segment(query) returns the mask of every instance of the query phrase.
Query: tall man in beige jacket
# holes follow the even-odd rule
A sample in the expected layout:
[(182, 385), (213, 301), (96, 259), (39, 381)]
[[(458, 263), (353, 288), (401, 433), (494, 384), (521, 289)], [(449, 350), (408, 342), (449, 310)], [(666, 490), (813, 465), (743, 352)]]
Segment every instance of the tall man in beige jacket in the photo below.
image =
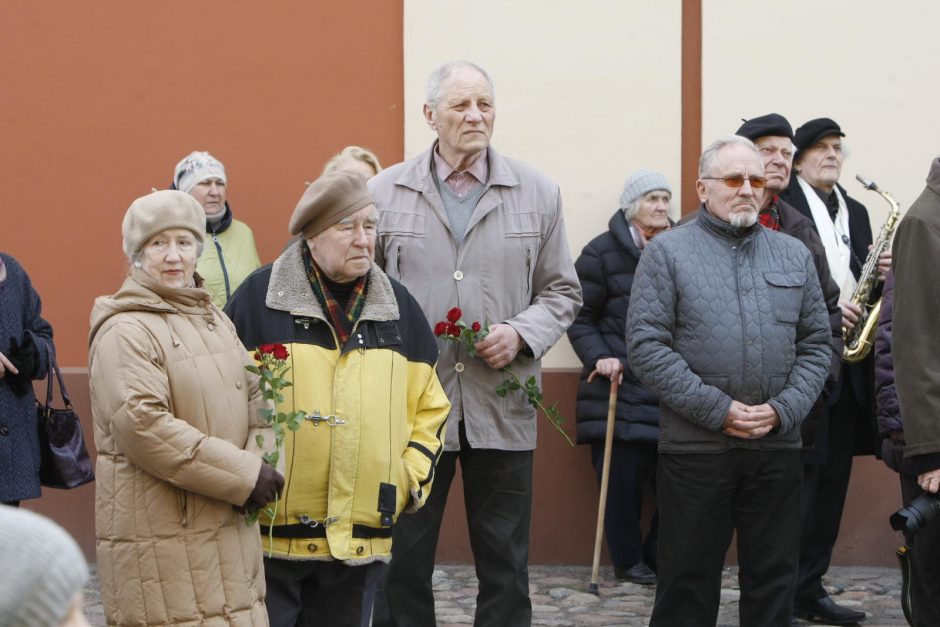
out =
[(480, 581), (475, 626), (513, 627), (532, 623), (527, 568), (532, 496), (532, 462), (536, 439), (536, 415), (523, 393), (511, 393), (500, 399), (494, 391), (506, 376), (499, 369), (510, 364), (521, 379), (540, 375), (540, 359), (565, 332), (581, 305), (580, 287), (567, 244), (559, 188), (530, 166), (502, 156), (489, 146), (495, 118), (493, 82), (482, 68), (465, 61), (443, 65), (431, 74), (424, 109), (425, 121), (438, 137), (429, 150), (372, 178), (369, 186), (381, 215), (375, 262), (411, 291), (432, 323), (443, 319), (451, 307), (461, 307), (466, 321), (489, 321), (492, 332), (476, 346), (476, 359), (457, 343), (442, 343), (438, 372), (451, 403), (444, 452), (438, 464), (432, 494), (420, 513), (401, 517), (394, 531), (393, 554), (385, 583), (388, 617), (378, 603), (374, 624), (420, 627), (436, 625), (431, 580), (442, 515), (458, 458), (461, 464), (470, 540)]

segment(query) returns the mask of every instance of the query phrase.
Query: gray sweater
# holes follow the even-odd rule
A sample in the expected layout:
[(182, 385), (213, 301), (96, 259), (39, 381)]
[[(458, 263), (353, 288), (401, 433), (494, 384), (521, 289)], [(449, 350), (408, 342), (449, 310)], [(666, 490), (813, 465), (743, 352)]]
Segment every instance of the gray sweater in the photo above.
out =
[[(637, 268), (627, 320), (628, 355), (632, 371), (660, 397), (661, 414), (660, 452), (721, 452), (733, 448), (770, 449), (798, 449), (801, 445), (799, 426), (818, 396), (828, 373), (831, 339), (827, 314), (816, 272), (807, 248), (795, 238), (760, 227), (736, 228), (716, 218), (702, 207), (698, 220), (661, 234), (649, 243)], [(728, 436), (719, 431), (733, 399), (749, 405), (769, 403), (779, 414), (781, 425), (763, 438), (746, 440)]]

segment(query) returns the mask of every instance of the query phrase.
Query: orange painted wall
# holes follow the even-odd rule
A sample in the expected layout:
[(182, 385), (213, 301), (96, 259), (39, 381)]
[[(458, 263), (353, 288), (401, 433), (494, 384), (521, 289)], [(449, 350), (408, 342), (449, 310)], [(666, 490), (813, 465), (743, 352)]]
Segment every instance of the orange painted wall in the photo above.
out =
[(263, 263), (273, 260), (287, 241), (287, 220), (307, 181), (317, 177), (325, 160), (348, 143), (371, 147), (387, 165), (399, 161), (403, 153), (402, 2), (385, 0), (346, 2), (300, 1), (191, 0), (62, 2), (58, 0), (4, 0), (0, 5), (0, 249), (15, 256), (27, 269), (43, 300), (45, 317), (53, 324), (61, 366), (85, 366), (89, 312), (96, 296), (117, 290), (127, 267), (121, 252), (120, 224), (127, 207), (138, 196), (169, 185), (176, 162), (193, 150), (208, 150), (225, 163), (229, 179), (229, 197), (235, 215), (253, 228)]

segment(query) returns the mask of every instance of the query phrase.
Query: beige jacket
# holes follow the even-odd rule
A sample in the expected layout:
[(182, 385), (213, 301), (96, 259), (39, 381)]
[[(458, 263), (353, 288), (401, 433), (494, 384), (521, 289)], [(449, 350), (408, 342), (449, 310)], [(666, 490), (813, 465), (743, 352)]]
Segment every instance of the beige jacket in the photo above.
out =
[[(443, 203), (431, 171), (432, 152), (436, 145), (418, 157), (391, 167), (369, 180), (369, 186), (381, 215), (375, 261), (389, 275), (403, 283), (420, 304), (432, 327), (453, 307), (460, 306), (466, 322), (507, 322), (522, 336), (532, 356), (521, 354), (510, 366), (523, 380), (531, 376), (540, 377), (540, 360), (572, 322), (581, 305), (580, 286), (567, 243), (559, 187), (530, 166), (502, 156), (488, 148), (489, 172), (487, 187), (471, 217), (465, 237), (459, 247), (451, 232)], [(452, 405), (445, 440), (447, 450), (459, 450), (458, 421), (464, 419), (468, 442), (474, 447), (507, 450), (534, 450), (536, 443), (536, 416), (522, 391), (514, 391), (500, 399), (494, 389), (507, 377), (478, 358), (472, 358), (455, 342), (439, 342), (442, 348), (437, 370)]]
[(98, 298), (92, 313), (89, 368), (97, 459), (96, 506), (97, 560), (107, 623), (111, 625), (267, 625), (261, 543), (257, 525), (248, 526), (232, 506), (245, 503), (257, 480), (261, 458), (244, 450), (258, 432), (273, 440), (253, 405), (261, 403), (257, 382), (243, 367), (251, 362), (230, 321), (211, 303), (205, 289), (166, 289), (137, 269), (116, 295)]

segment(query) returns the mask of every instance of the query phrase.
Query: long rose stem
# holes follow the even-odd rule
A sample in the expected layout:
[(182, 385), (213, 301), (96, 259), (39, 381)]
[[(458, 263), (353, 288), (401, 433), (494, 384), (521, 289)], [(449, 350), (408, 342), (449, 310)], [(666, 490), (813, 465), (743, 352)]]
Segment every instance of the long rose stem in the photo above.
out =
[(561, 433), (570, 446), (574, 447), (574, 443), (560, 424), (552, 419), (552, 413), (538, 400), (529, 394), (528, 390), (520, 381), (518, 377), (509, 366), (505, 366), (502, 370), (511, 377), (516, 384), (525, 392), (531, 405), (542, 411), (546, 417), (556, 430)]

